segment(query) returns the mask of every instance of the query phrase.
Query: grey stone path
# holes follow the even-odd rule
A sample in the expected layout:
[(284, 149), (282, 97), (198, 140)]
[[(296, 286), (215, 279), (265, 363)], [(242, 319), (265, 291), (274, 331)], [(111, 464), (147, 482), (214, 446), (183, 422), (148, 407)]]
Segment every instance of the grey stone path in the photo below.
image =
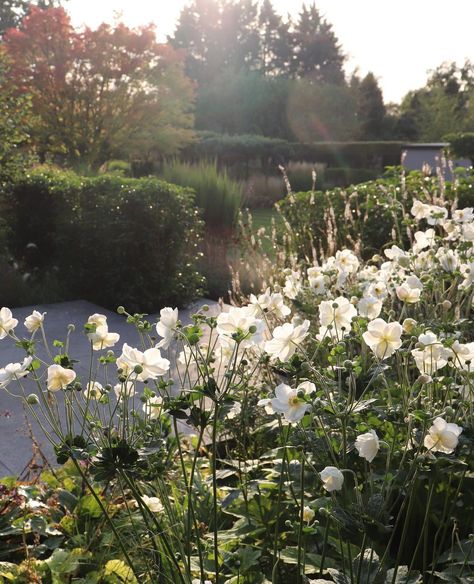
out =
[[(33, 309), (47, 313), (44, 324), (48, 341), (66, 339), (68, 324), (75, 324), (76, 330), (71, 334), (69, 355), (80, 362), (75, 367), (78, 376), (87, 376), (90, 356), (90, 348), (83, 332), (83, 327), (90, 315), (97, 313), (106, 315), (110, 332), (120, 333), (120, 340), (114, 349), (116, 354), (120, 354), (121, 346), (125, 342), (132, 346), (138, 346), (138, 336), (133, 326), (126, 323), (125, 317), (85, 301), (74, 301), (70, 302), (12, 309), (13, 315), (19, 322), (15, 330), (18, 336), (27, 337), (28, 333), (23, 324), (26, 317), (32, 313)], [(27, 419), (20, 399), (11, 397), (4, 390), (0, 390), (0, 476), (11, 475), (19, 475), (25, 470), (33, 455), (32, 441), (29, 435)], [(11, 362), (23, 361), (24, 356), (23, 350), (15, 347), (11, 339), (0, 340), (0, 368)], [(220, 310), (217, 302), (200, 300), (181, 310), (179, 316), (184, 325), (192, 321), (190, 317), (204, 304), (208, 304), (210, 308), (209, 314), (217, 314)], [(29, 419), (36, 440), (49, 461), (54, 462), (55, 458), (50, 444), (34, 420)], [(27, 392), (37, 390), (32, 381), (25, 379), (24, 385)], [(158, 319), (158, 315), (151, 315), (146, 318), (153, 323)], [(16, 384), (12, 382), (7, 389), (17, 392)], [(46, 359), (46, 353), (39, 351), (40, 355)]]

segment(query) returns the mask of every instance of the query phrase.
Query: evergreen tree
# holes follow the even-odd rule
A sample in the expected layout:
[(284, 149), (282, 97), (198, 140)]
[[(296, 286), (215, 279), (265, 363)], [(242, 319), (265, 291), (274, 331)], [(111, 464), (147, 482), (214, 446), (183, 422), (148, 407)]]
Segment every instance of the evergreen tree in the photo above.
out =
[(182, 10), (174, 35), (169, 41), (176, 48), (186, 50), (186, 71), (188, 75), (199, 83), (209, 83), (217, 76), (226, 71), (238, 72), (244, 70), (251, 70), (257, 68), (259, 47), (257, 20), (257, 4), (252, 0), (243, 0), (239, 2), (235, 0), (196, 0)]
[(343, 85), (345, 80), (343, 70), (344, 58), (337, 38), (332, 29), (332, 25), (322, 18), (314, 3), (308, 7), (304, 4), (295, 27), (293, 37), (293, 62), (292, 69), (295, 76), (306, 78), (314, 83), (327, 83), (337, 85)]
[(357, 91), (357, 113), (360, 130), (360, 138), (363, 140), (374, 140), (382, 138), (385, 130), (386, 110), (383, 99), (382, 92), (373, 73), (369, 72), (358, 84)]
[(259, 71), (265, 75), (288, 75), (292, 59), (292, 37), (290, 31), (290, 22), (284, 22), (282, 18), (275, 10), (270, 0), (263, 0), (259, 13), (258, 20), (260, 37), (259, 40)]

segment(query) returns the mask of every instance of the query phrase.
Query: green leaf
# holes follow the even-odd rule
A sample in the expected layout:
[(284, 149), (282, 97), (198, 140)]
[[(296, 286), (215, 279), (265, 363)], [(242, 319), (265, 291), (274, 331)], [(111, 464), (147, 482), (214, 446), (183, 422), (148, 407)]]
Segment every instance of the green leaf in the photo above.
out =
[(102, 512), (99, 504), (96, 500), (93, 495), (89, 494), (82, 497), (79, 501), (75, 510), (77, 514), (82, 515), (86, 515), (96, 519), (102, 517)]
[(138, 584), (136, 579), (131, 568), (126, 565), (122, 560), (109, 560), (104, 568), (104, 575), (111, 584), (120, 583), (134, 584)]
[(0, 576), (8, 581), (14, 581), (18, 573), (18, 566), (12, 563), (8, 562), (0, 562)]

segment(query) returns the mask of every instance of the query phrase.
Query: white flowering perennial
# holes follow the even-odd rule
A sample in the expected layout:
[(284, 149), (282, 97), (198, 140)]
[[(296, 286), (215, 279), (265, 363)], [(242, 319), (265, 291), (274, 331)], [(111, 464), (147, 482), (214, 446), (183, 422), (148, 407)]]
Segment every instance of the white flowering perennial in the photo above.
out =
[(168, 349), (173, 339), (174, 332), (176, 328), (178, 320), (178, 308), (173, 309), (169, 307), (165, 307), (160, 312), (160, 319), (156, 326), (157, 334), (163, 339), (158, 343), (157, 348)]
[(283, 414), (286, 421), (293, 423), (300, 421), (311, 406), (306, 399), (315, 389), (315, 385), (310, 382), (303, 382), (294, 389), (285, 384), (278, 385), (275, 389), (275, 397), (270, 401), (273, 411)]
[(363, 339), (370, 348), (379, 359), (385, 359), (391, 356), (395, 351), (401, 347), (402, 343), (401, 339), (402, 331), (402, 327), (398, 322), (390, 323), (386, 323), (382, 318), (378, 318), (368, 323), (368, 330), (363, 335)]
[(280, 359), (282, 361), (287, 361), (296, 351), (299, 345), (301, 345), (304, 340), (307, 336), (310, 323), (307, 319), (303, 323), (297, 326), (291, 323), (285, 323), (284, 325), (276, 327), (273, 332), (273, 338), (265, 343), (265, 351), (274, 358)]
[(369, 462), (373, 461), (379, 450), (380, 446), (379, 438), (374, 430), (368, 432), (358, 436), (355, 442), (355, 448), (358, 452), (359, 456), (365, 459)]
[[(243, 305), (199, 309), (188, 326), (172, 306), (161, 308), (157, 323), (119, 310), (137, 330), (137, 341), (118, 348), (119, 335), (109, 331), (105, 314), (91, 314), (85, 327), (91, 359), (78, 365), (69, 346), (70, 328), (64, 342), (47, 342), (44, 312), (21, 313), (25, 328), (6, 306), (0, 310), (0, 340), (27, 353), (0, 367), (0, 390), (21, 398), (47, 432), (62, 460), (71, 456), (78, 469), (100, 477), (100, 490), (124, 486), (113, 506), (120, 522), (143, 513), (146, 535), (139, 540), (146, 548), (150, 530), (176, 570), (168, 581), (231, 581), (248, 576), (241, 558), (263, 557), (256, 563), (268, 582), (279, 569), (282, 583), (312, 568), (303, 560), (310, 544), (322, 560), (316, 575), (344, 576), (332, 566), (344, 565), (338, 550), (354, 552), (351, 565), (354, 575), (365, 570), (361, 560), (369, 557), (381, 577), (396, 581), (408, 574), (416, 581), (443, 573), (455, 533), (459, 550), (470, 550), (472, 503), (472, 448), (474, 400), (474, 344), (472, 322), (474, 283), (474, 210), (453, 209), (437, 195), (429, 202), (415, 200), (411, 209), (404, 209), (402, 234), (386, 234), (390, 242), (368, 260), (361, 259), (367, 250), (341, 250), (319, 260), (319, 249), (301, 261), (293, 255)], [(246, 524), (247, 508), (255, 511), (244, 543), (234, 534)], [(455, 577), (472, 578), (471, 564), (462, 556)], [(210, 522), (193, 525), (203, 509)], [(395, 570), (398, 552), (408, 561)], [(397, 548), (401, 533), (410, 535)], [(429, 514), (419, 509), (429, 501)]]
[(143, 352), (135, 348), (131, 347), (125, 343), (122, 349), (122, 353), (116, 361), (117, 366), (122, 372), (125, 375), (133, 380), (146, 381), (156, 379), (166, 374), (170, 367), (170, 361), (162, 357), (160, 350), (156, 348), (151, 348)]
[(458, 444), (460, 434), (462, 433), (462, 428), (454, 423), (448, 423), (442, 418), (438, 417), (434, 421), (427, 434), (424, 439), (424, 446), (432, 452), (440, 452), (448, 454), (452, 453)]
[(98, 351), (107, 348), (113, 347), (118, 342), (120, 338), (119, 334), (109, 332), (106, 316), (101, 314), (93, 314), (88, 318), (87, 325), (92, 329), (87, 335), (92, 344), (94, 350)]

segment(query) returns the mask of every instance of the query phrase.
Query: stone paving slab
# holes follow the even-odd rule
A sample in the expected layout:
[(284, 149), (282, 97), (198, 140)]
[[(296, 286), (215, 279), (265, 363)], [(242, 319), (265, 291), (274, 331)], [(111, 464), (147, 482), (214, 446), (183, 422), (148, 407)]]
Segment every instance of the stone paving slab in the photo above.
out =
[[(16, 330), (18, 336), (28, 336), (23, 324), (26, 317), (32, 313), (33, 309), (47, 313), (44, 325), (48, 341), (66, 339), (68, 324), (74, 324), (76, 329), (70, 336), (70, 356), (79, 361), (74, 368), (79, 376), (87, 377), (90, 357), (90, 348), (83, 332), (83, 327), (90, 315), (97, 313), (106, 315), (110, 332), (120, 333), (120, 340), (114, 349), (117, 355), (125, 342), (133, 346), (138, 346), (138, 335), (133, 326), (126, 323), (125, 317), (86, 301), (78, 300), (69, 302), (12, 309), (13, 316), (19, 320)], [(41, 450), (50, 462), (55, 461), (52, 447), (34, 420), (27, 418), (21, 400), (10, 396), (4, 390), (0, 390), (0, 476), (13, 475), (17, 476), (24, 472), (33, 455), (33, 447), (30, 435), (29, 424)], [(3, 339), (0, 343), (0, 368), (11, 362), (23, 361), (24, 353), (9, 339)], [(189, 324), (194, 313), (204, 304), (208, 304), (210, 308), (209, 314), (219, 314), (220, 308), (216, 302), (202, 299), (180, 310), (179, 318), (183, 324)], [(29, 393), (36, 390), (36, 385), (30, 380), (24, 379), (25, 390)], [(147, 317), (150, 322), (156, 322), (159, 315), (154, 314)], [(46, 352), (41, 348), (39, 355), (47, 361)], [(16, 390), (15, 383), (11, 383), (7, 389)]]

